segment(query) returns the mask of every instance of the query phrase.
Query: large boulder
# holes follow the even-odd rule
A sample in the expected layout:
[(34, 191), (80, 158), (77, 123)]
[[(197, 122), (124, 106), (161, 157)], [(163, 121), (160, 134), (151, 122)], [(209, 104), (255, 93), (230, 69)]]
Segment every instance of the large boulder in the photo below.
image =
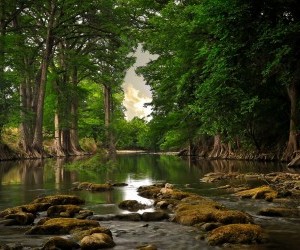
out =
[(101, 184), (92, 183), (88, 182), (82, 182), (77, 185), (77, 189), (80, 190), (96, 191), (101, 192), (105, 191), (109, 191), (113, 190), (113, 186), (109, 183)]
[(154, 211), (156, 212), (144, 212), (142, 215), (142, 220), (145, 221), (159, 221), (167, 219), (169, 219), (169, 217), (168, 213), (163, 212), (159, 211)]
[(31, 202), (31, 203), (35, 204), (36, 203), (48, 203), (52, 205), (65, 205), (69, 204), (78, 205), (84, 204), (85, 202), (84, 200), (76, 196), (70, 195), (51, 195), (53, 196), (49, 196), (38, 198)]
[(41, 225), (38, 225), (33, 227), (25, 233), (31, 235), (58, 235), (69, 234), (78, 230), (85, 230), (97, 227), (99, 227), (99, 222), (95, 221), (87, 220), (83, 220), (72, 218), (55, 218), (47, 220)]
[(47, 209), (47, 216), (50, 217), (72, 217), (82, 209), (77, 205), (53, 205)]
[(137, 202), (139, 201), (133, 200), (125, 200), (121, 202), (120, 202), (118, 206), (120, 209), (132, 211), (137, 211), (141, 209), (145, 209), (147, 206), (147, 205)]
[(87, 236), (86, 236), (80, 241), (81, 249), (84, 250), (90, 250), (106, 248), (111, 248), (115, 246), (115, 244), (112, 238), (108, 235), (104, 233), (94, 233), (94, 234)]
[(16, 212), (18, 213), (13, 213), (8, 215), (3, 218), (7, 219), (10, 219), (10, 221), (7, 225), (6, 223), (7, 226), (14, 225), (29, 225), (33, 223), (36, 216), (31, 213), (21, 212)]
[(189, 226), (203, 223), (216, 222), (224, 224), (243, 223), (250, 223), (253, 221), (252, 217), (248, 214), (240, 211), (234, 210), (229, 210), (224, 207), (220, 204), (211, 200), (199, 197), (186, 199), (177, 205), (175, 209), (175, 215), (172, 221), (185, 225), (189, 225)]
[(102, 233), (106, 234), (112, 238), (113, 236), (112, 237), (112, 232), (107, 228), (99, 226), (100, 227), (96, 227), (91, 229), (80, 231), (77, 232), (73, 234), (73, 236), (76, 240), (80, 241), (81, 240), (85, 237), (91, 235), (95, 233)]
[(229, 224), (231, 225), (227, 225), (219, 227), (211, 231), (208, 235), (207, 240), (210, 245), (221, 245), (226, 243), (237, 244), (255, 244), (264, 242), (266, 239), (266, 237), (261, 227), (257, 225), (249, 224)]
[(235, 195), (242, 198), (262, 199), (264, 199), (268, 201), (271, 201), (278, 196), (278, 192), (271, 188), (270, 186), (265, 185), (263, 186), (262, 186), (248, 190), (237, 192)]
[(299, 217), (300, 215), (300, 210), (297, 208), (293, 208), (277, 207), (274, 207), (270, 208), (266, 208), (259, 211), (259, 215), (274, 217), (291, 217), (291, 218), (295, 217)]
[(63, 237), (56, 237), (58, 236), (50, 238), (47, 242), (46, 242), (42, 248), (42, 250), (52, 250), (56, 249), (73, 250), (81, 248), (79, 247), (81, 246), (77, 243), (69, 239), (61, 238)]

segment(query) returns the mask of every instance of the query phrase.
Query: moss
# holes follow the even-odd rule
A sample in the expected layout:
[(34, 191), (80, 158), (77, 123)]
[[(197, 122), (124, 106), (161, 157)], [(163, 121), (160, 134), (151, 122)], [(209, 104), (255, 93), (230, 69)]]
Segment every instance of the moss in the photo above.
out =
[(76, 187), (80, 190), (98, 191), (108, 191), (113, 190), (113, 189), (112, 185), (107, 183), (108, 184), (98, 184), (87, 182), (81, 182), (83, 183), (78, 183), (80, 184)]
[(12, 219), (15, 221), (12, 223), (9, 224), (11, 225), (29, 225), (33, 223), (35, 218), (34, 214), (23, 212), (20, 211), (20, 212), (15, 213), (5, 216), (5, 219)]
[(4, 217), (9, 215), (12, 214), (17, 214), (15, 213), (23, 212), (23, 211), (21, 206), (18, 207), (8, 208), (0, 212), (0, 218), (4, 218)]
[(271, 208), (267, 208), (260, 211), (259, 212), (260, 215), (274, 217), (299, 217), (300, 215), (300, 210), (296, 208), (286, 208), (278, 207), (275, 207)]
[(115, 244), (111, 237), (108, 235), (104, 233), (94, 233), (94, 234), (87, 236), (86, 236), (82, 239), (80, 243), (81, 247), (82, 250), (89, 250), (105, 248), (110, 248), (115, 246)]
[(215, 229), (208, 234), (207, 240), (210, 245), (221, 245), (225, 243), (240, 244), (248, 244), (261, 243), (265, 240), (265, 236), (261, 227), (257, 225), (249, 224), (229, 224), (231, 225), (227, 225), (219, 227)]
[(158, 194), (160, 194), (161, 187), (159, 186), (152, 185), (150, 186), (143, 186), (139, 187), (137, 191), (138, 191), (139, 195), (143, 197), (153, 199), (151, 198), (156, 198)]
[(73, 230), (74, 238), (79, 241), (80, 240), (81, 240), (86, 236), (93, 235), (91, 234), (98, 233), (104, 233), (110, 236), (111, 237), (112, 237), (112, 233), (108, 228), (100, 227), (97, 227), (90, 229), (76, 232), (76, 229), (74, 232)]
[(274, 190), (269, 186), (265, 185), (253, 189), (242, 191), (235, 194), (235, 195), (240, 197), (243, 198), (264, 199), (270, 201), (278, 196), (278, 192)]
[(47, 215), (50, 217), (72, 217), (76, 214), (74, 213), (80, 213), (78, 212), (82, 209), (79, 206), (75, 205), (55, 205), (50, 207), (49, 207), (47, 211)]
[(30, 235), (34, 234), (38, 234), (43, 235), (48, 234), (53, 235), (68, 234), (72, 232), (74, 230), (85, 230), (100, 226), (98, 225), (100, 224), (96, 221), (87, 220), (83, 220), (71, 218), (54, 218), (46, 221), (41, 225), (38, 225), (32, 228), (28, 231), (25, 233)]
[(67, 239), (60, 237), (56, 237), (58, 236), (50, 238), (47, 242), (46, 242), (42, 248), (42, 250), (62, 249), (68, 250), (79, 249), (80, 247), (80, 245), (75, 242), (68, 239)]
[(6, 209), (1, 212), (0, 213), (0, 218), (4, 217), (11, 214), (16, 214), (22, 212), (28, 213), (35, 214), (38, 212), (42, 211), (46, 211), (51, 205), (48, 203), (37, 203), (35, 204), (28, 204)]
[(251, 216), (245, 213), (238, 211), (225, 209), (224, 207), (216, 202), (209, 200), (204, 199), (202, 200), (195, 200), (195, 204), (183, 203), (179, 204), (175, 209), (175, 214), (174, 221), (181, 224), (186, 225), (193, 225), (205, 222), (218, 222), (223, 224), (238, 223), (247, 223), (252, 222)]
[(160, 199), (170, 199), (181, 200), (185, 198), (189, 197), (193, 194), (187, 192), (183, 192), (178, 190), (169, 189), (171, 190), (168, 190), (168, 191), (164, 193), (159, 196)]
[(145, 209), (147, 206), (144, 204), (142, 204), (135, 200), (125, 200), (120, 203), (119, 203), (118, 207), (121, 209), (132, 211), (137, 211), (141, 209)]
[(78, 205), (86, 203), (80, 198), (76, 196), (70, 195), (54, 195), (52, 196), (48, 196), (40, 198), (35, 199), (32, 203), (31, 201), (32, 204), (39, 203), (49, 203), (52, 205), (65, 205), (69, 204)]

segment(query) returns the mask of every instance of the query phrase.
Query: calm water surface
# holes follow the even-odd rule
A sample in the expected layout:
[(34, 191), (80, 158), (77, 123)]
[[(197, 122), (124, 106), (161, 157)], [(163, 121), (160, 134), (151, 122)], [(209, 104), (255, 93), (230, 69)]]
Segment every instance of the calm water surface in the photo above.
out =
[[(200, 183), (200, 178), (210, 172), (268, 173), (278, 171), (290, 171), (285, 166), (273, 163), (271, 164), (234, 161), (209, 161), (201, 160), (194, 164), (189, 161), (167, 155), (134, 155), (118, 155), (115, 160), (104, 160), (100, 156), (78, 159), (49, 159), (41, 161), (0, 162), (0, 211), (6, 208), (28, 203), (37, 197), (52, 194), (77, 194), (86, 200), (85, 207), (94, 211), (99, 214), (125, 213), (116, 206), (121, 200), (134, 199), (150, 205), (151, 201), (138, 196), (136, 190), (138, 186), (162, 182), (168, 182), (173, 184), (177, 187), (186, 191), (194, 192), (222, 202), (228, 207), (246, 211), (255, 216), (257, 222), (271, 233), (274, 244), (259, 249), (299, 249), (300, 243), (300, 221), (296, 219), (283, 219), (260, 217), (255, 214), (262, 207), (272, 205), (263, 201), (244, 201), (236, 200), (225, 191), (216, 189), (216, 184)], [(74, 183), (85, 181), (99, 183), (111, 182), (116, 183), (125, 182), (129, 186), (117, 188), (110, 192), (105, 192), (71, 191)], [(262, 183), (254, 182), (247, 182), (251, 186), (256, 186)], [(234, 180), (235, 184), (239, 184), (240, 180)]]

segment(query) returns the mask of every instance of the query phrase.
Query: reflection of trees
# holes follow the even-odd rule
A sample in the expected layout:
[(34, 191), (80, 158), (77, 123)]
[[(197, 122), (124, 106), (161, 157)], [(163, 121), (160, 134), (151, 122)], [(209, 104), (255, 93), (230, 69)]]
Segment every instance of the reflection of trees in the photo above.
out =
[(1, 189), (3, 177), (5, 176), (5, 174), (9, 172), (11, 168), (13, 168), (16, 164), (16, 162), (12, 161), (4, 161), (6, 162), (1, 162), (0, 165), (0, 187)]
[(215, 160), (199, 159), (197, 160), (192, 162), (192, 166), (196, 167), (201, 169), (202, 175), (206, 174), (210, 172), (233, 173), (233, 172), (244, 173), (254, 172), (257, 173), (266, 173), (276, 171), (287, 171), (287, 169), (284, 165), (280, 163), (270, 162), (248, 161), (238, 160)]
[(44, 180), (43, 176), (44, 170), (44, 164), (43, 160), (26, 160), (21, 163), (21, 166), (19, 171), (21, 179), (21, 183), (22, 183), (25, 185), (38, 185), (40, 189), (41, 188), (43, 187)]

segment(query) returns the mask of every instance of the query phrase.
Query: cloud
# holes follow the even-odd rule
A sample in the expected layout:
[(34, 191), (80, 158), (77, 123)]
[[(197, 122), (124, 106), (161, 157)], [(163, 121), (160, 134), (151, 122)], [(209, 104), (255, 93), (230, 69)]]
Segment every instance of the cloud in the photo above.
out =
[(152, 101), (152, 98), (146, 94), (134, 87), (133, 84), (129, 83), (125, 83), (123, 86), (125, 95), (125, 99), (123, 103), (126, 109), (126, 110), (125, 114), (127, 119), (130, 120), (135, 117), (145, 118), (149, 120), (150, 119), (146, 117), (151, 114), (151, 107), (144, 107), (144, 104)]
[(157, 56), (152, 55), (148, 52), (142, 50), (142, 46), (140, 44), (134, 54), (136, 58), (136, 62), (127, 72), (124, 80), (123, 87), (125, 95), (125, 99), (123, 103), (126, 109), (125, 116), (129, 120), (136, 116), (141, 118), (145, 117), (148, 120), (152, 119), (150, 117), (146, 117), (151, 113), (151, 106), (145, 107), (144, 108), (144, 104), (152, 101), (152, 94), (149, 86), (147, 86), (143, 78), (143, 77), (136, 75), (135, 71), (137, 67), (146, 65), (150, 60), (157, 58)]

